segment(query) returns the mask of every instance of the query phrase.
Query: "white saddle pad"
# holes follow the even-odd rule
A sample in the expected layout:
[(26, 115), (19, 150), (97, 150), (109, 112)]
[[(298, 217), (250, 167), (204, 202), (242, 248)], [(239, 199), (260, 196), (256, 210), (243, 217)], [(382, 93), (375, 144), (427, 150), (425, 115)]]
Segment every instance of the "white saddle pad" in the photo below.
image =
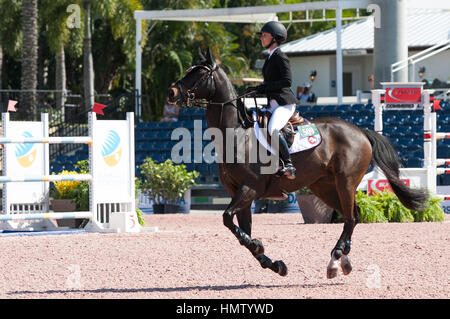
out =
[[(297, 128), (302, 131), (300, 132), (296, 131), (294, 138), (294, 142), (289, 149), (290, 154), (306, 150), (314, 147), (320, 144), (322, 140), (321, 136), (314, 124), (309, 124), (307, 125), (302, 125)], [(257, 116), (255, 112), (253, 112), (254, 126), (255, 135), (260, 143), (269, 151), (274, 154), (275, 154), (271, 147), (267, 141), (266, 137), (263, 133), (258, 124), (257, 120)]]

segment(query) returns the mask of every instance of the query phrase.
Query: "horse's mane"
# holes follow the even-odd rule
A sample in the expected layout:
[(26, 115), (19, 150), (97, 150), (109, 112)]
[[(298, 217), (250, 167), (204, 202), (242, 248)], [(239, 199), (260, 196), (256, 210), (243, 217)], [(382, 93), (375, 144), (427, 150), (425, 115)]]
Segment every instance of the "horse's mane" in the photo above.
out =
[(237, 97), (237, 93), (234, 87), (226, 73), (222, 68), (218, 68), (217, 72), (220, 74), (221, 79), (223, 79), (225, 88), (226, 88), (230, 95), (230, 96), (227, 98), (232, 99)]

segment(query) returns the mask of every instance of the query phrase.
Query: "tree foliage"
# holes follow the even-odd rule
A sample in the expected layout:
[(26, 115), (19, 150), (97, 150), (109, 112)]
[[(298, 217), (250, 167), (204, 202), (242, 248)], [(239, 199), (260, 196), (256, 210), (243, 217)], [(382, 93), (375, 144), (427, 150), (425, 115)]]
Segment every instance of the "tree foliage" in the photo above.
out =
[[(205, 48), (209, 46), (218, 62), (231, 78), (252, 77), (261, 77), (260, 71), (254, 69), (255, 61), (264, 57), (259, 37), (255, 33), (261, 29), (262, 24), (159, 21), (143, 21), (142, 84), (142, 93), (148, 96), (148, 105), (144, 104), (143, 115), (145, 120), (158, 120), (162, 113), (167, 89), (171, 83), (182, 77), (189, 66), (196, 62), (197, 47)], [(132, 92), (134, 88), (135, 60), (135, 29), (134, 10), (164, 10), (241, 7), (246, 6), (262, 6), (305, 2), (300, 0), (103, 0), (92, 2), (92, 49), (93, 55), (96, 93), (113, 93)], [(49, 70), (48, 81), (39, 83), (40, 89), (55, 89), (54, 72), (55, 57), (60, 46), (64, 46), (67, 81), (67, 89), (75, 93), (83, 93), (83, 37), (84, 23), (83, 0), (39, 0), (39, 63), (47, 65)], [(14, 74), (20, 68), (21, 44), (21, 0), (0, 0), (0, 43), (5, 54), (4, 78), (3, 88), (20, 88), (20, 80)], [(325, 22), (299, 23), (286, 24), (288, 31), (288, 42), (333, 27), (333, 23)], [(80, 28), (68, 29), (66, 22), (70, 14), (66, 7), (71, 4), (77, 4), (81, 7)], [(293, 19), (304, 17), (305, 12), (293, 13)], [(279, 20), (285, 20), (289, 18), (288, 14), (278, 14)], [(344, 11), (344, 16), (354, 14), (350, 11)], [(327, 11), (327, 15), (334, 15), (333, 11)], [(320, 11), (312, 14), (321, 15)]]

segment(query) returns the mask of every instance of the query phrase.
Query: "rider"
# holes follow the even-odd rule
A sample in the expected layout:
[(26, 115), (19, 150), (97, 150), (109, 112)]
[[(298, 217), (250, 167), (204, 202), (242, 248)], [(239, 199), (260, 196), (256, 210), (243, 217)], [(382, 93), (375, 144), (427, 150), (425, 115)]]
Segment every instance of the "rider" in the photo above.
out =
[(268, 124), (268, 130), (271, 137), (275, 131), (279, 138), (279, 153), (282, 164), (281, 173), (291, 179), (295, 179), (295, 168), (292, 163), (289, 152), (289, 148), (283, 135), (278, 132), (283, 128), (294, 113), (298, 101), (291, 89), (291, 74), (289, 58), (283, 53), (279, 47), (280, 44), (286, 41), (287, 35), (287, 30), (282, 24), (276, 21), (271, 21), (264, 24), (259, 33), (262, 47), (269, 49), (269, 54), (265, 62), (262, 70), (264, 81), (260, 86), (247, 88), (246, 93), (252, 92), (265, 93), (268, 99), (269, 110), (272, 114), (271, 118)]

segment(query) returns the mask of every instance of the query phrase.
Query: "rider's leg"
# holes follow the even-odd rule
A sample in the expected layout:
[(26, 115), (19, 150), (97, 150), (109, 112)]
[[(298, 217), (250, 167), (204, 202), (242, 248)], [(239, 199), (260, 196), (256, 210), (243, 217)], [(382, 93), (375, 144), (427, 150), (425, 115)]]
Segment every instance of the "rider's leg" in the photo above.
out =
[(289, 149), (287, 143), (282, 134), (278, 133), (286, 124), (295, 111), (295, 104), (291, 105), (279, 106), (275, 107), (270, 121), (268, 125), (268, 130), (270, 135), (273, 136), (274, 131), (278, 136), (279, 146), (279, 152), (280, 158), (284, 167), (282, 169), (283, 174), (287, 176), (288, 178), (293, 179), (295, 178), (295, 168), (292, 163), (289, 152)]

